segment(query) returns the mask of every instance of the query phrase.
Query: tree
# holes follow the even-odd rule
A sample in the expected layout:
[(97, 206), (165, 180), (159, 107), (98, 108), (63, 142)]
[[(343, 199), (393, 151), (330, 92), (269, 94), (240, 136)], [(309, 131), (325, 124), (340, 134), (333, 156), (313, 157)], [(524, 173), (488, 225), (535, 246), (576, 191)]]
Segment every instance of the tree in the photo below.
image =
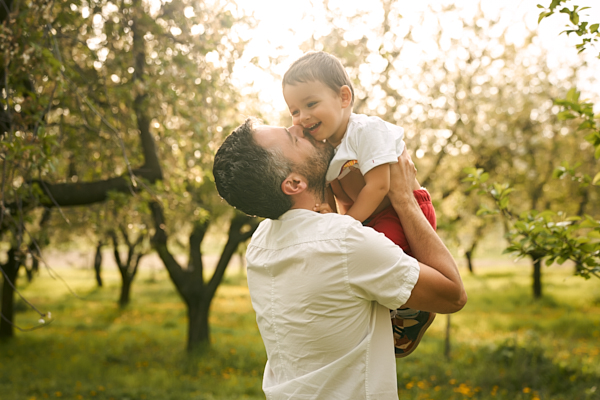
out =
[[(246, 24), (230, 2), (212, 4), (182, 0), (161, 4), (155, 9), (139, 0), (106, 1), (99, 0), (52, 8), (38, 1), (16, 8), (9, 3), (9, 17), (2, 26), (9, 41), (3, 41), (4, 78), (17, 82), (26, 81), (20, 86), (3, 86), (3, 146), (8, 143), (11, 151), (3, 160), (3, 188), (2, 209), (9, 211), (10, 219), (2, 217), (0, 229), (18, 231), (23, 225), (18, 219), (37, 207), (58, 208), (64, 216), (65, 207), (87, 206), (106, 201), (115, 192), (134, 197), (154, 209), (160, 203), (166, 206), (170, 220), (160, 219), (154, 236), (159, 238), (169, 225), (191, 226), (191, 239), (199, 244), (208, 217), (227, 212), (220, 204), (209, 173), (214, 145), (235, 122), (234, 111), (239, 98), (230, 81), (233, 64), (240, 57), (244, 44), (238, 35), (236, 24)], [(196, 330), (203, 322), (190, 320), (189, 349), (209, 337), (196, 334)], [(200, 289), (201, 285), (177, 279), (175, 283), (181, 294)], [(12, 166), (25, 155), (31, 155), (31, 165), (27, 171)], [(154, 242), (163, 254), (168, 254), (166, 240)], [(218, 275), (210, 284), (212, 296), (221, 279)], [(225, 253), (219, 271), (221, 278), (229, 258)], [(38, 113), (29, 121), (24, 119), (30, 108)], [(14, 50), (24, 39), (27, 43), (22, 52)], [(232, 244), (240, 240), (234, 228)], [(24, 148), (32, 138), (33, 148)], [(4, 185), (8, 181), (16, 182), (9, 188)], [(198, 313), (190, 312), (191, 318), (198, 318)], [(23, 35), (24, 26), (32, 31)], [(189, 252), (197, 256), (198, 249)]]
[[(515, 190), (509, 184), (487, 183), (489, 176), (481, 169), (473, 168), (466, 170), (468, 175), (465, 181), (470, 182), (473, 189), (478, 189), (480, 194), (487, 194), (495, 201), (496, 210), (482, 210), (481, 214), (500, 213), (511, 226), (508, 233), (509, 245), (505, 251), (515, 253), (520, 256), (529, 255), (536, 264), (536, 274), (540, 274), (542, 258), (546, 258), (546, 266), (555, 262), (562, 264), (569, 259), (575, 266), (574, 274), (586, 278), (593, 276), (600, 277), (600, 222), (597, 217), (598, 207), (590, 209), (596, 216), (588, 214), (587, 206), (591, 197), (598, 195), (594, 187), (600, 183), (600, 172), (581, 171), (581, 162), (575, 164), (563, 159), (561, 165), (554, 170), (554, 178), (569, 178), (578, 184), (582, 199), (578, 205), (576, 214), (571, 216), (565, 209), (556, 211), (547, 208), (540, 212), (532, 208), (517, 215), (512, 212), (509, 195)], [(570, 128), (577, 134), (583, 134), (588, 145), (581, 148), (591, 148), (595, 158), (600, 158), (600, 127), (593, 112), (593, 104), (580, 99), (580, 93), (575, 89), (570, 89), (565, 99), (557, 98), (553, 103), (563, 109), (558, 115), (559, 120), (575, 122)], [(569, 34), (574, 33), (583, 38), (581, 43), (576, 46), (581, 53), (599, 38), (598, 25), (580, 21), (579, 12), (585, 9), (572, 4), (572, 8), (562, 7), (559, 12), (569, 15), (569, 22), (574, 27), (563, 32)], [(547, 9), (539, 5), (543, 10), (540, 14), (539, 22), (552, 15), (561, 4), (569, 2), (562, 0), (553, 0)], [(541, 283), (534, 281), (534, 297), (541, 297)], [(597, 171), (597, 164), (591, 162), (593, 168)]]
[(118, 303), (122, 309), (130, 303), (130, 292), (133, 281), (137, 273), (140, 261), (143, 256), (147, 254), (147, 250), (144, 251), (143, 243), (146, 238), (147, 233), (142, 232), (138, 233), (137, 238), (130, 238), (130, 234), (128, 230), (124, 225), (120, 224), (119, 231), (127, 247), (127, 258), (123, 260), (119, 252), (119, 240), (115, 230), (110, 230), (109, 235), (113, 244), (113, 252), (116, 264), (122, 279), (121, 291)]

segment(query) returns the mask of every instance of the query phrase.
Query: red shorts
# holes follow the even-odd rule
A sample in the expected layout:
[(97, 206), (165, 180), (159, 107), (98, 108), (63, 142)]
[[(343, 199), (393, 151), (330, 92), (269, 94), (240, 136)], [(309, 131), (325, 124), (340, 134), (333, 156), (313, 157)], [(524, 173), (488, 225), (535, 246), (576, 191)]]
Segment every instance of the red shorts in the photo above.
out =
[[(393, 207), (389, 206), (368, 221), (363, 225), (371, 227), (377, 231), (382, 233), (396, 244), (402, 248), (405, 253), (412, 255), (411, 250), (406, 238), (398, 216)], [(434, 208), (431, 202), (430, 194), (424, 189), (420, 189), (413, 192), (418, 203), (425, 216), (433, 228), (436, 229), (436, 217)]]

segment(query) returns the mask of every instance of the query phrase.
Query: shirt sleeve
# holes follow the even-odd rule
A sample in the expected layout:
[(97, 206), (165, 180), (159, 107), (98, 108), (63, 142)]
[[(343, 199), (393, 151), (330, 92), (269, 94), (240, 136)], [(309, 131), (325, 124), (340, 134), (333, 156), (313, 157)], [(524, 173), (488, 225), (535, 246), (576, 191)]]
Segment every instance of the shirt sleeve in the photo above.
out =
[(420, 269), (417, 260), (405, 254), (402, 249), (382, 234), (368, 227), (363, 227), (358, 221), (349, 227), (347, 235), (347, 266), (350, 289), (355, 296), (371, 301), (375, 301), (390, 309), (396, 309), (405, 303), (410, 296), (412, 290), (418, 279)]
[(397, 162), (397, 159), (404, 149), (405, 145), (403, 139), (403, 129), (395, 125), (388, 123), (377, 117), (370, 117), (366, 122), (358, 125), (355, 131), (349, 139), (351, 140), (350, 146), (355, 150), (362, 175), (364, 175), (375, 167), (384, 164)]

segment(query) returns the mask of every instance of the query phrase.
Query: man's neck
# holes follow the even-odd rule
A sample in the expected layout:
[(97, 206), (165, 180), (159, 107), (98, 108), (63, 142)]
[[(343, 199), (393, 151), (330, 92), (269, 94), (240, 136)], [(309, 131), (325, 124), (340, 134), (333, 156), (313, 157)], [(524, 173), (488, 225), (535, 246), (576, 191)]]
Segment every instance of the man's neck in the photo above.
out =
[(317, 204), (322, 204), (325, 200), (315, 193), (311, 191), (304, 191), (302, 193), (292, 197), (292, 201), (293, 205), (290, 209), (304, 209), (312, 211), (314, 210)]

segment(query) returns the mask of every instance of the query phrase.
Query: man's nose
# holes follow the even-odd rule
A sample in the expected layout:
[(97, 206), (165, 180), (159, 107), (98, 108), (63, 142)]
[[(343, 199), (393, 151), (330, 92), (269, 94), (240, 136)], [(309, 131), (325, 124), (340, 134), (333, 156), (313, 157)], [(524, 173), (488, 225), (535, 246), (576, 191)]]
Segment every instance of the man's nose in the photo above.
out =
[(305, 138), (305, 133), (304, 135), (303, 129), (301, 125), (293, 125), (288, 129), (290, 133), (296, 136), (301, 138)]

